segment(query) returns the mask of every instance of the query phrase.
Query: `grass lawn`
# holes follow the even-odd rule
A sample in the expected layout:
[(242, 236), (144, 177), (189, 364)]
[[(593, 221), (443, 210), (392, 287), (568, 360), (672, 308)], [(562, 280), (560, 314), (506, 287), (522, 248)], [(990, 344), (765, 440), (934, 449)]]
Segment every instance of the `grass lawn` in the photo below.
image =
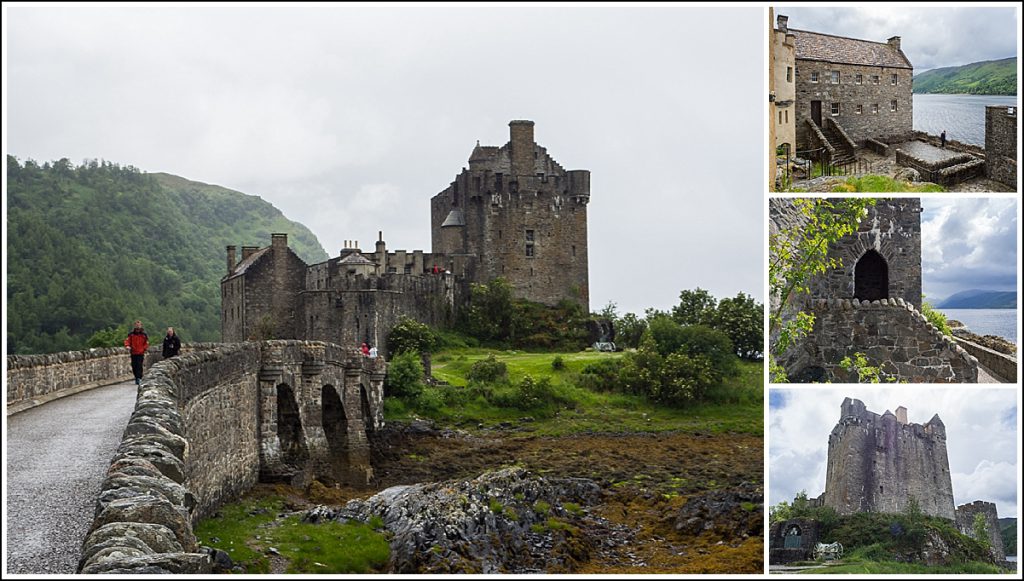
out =
[[(730, 379), (717, 391), (723, 403), (709, 403), (683, 408), (672, 408), (652, 403), (640, 396), (608, 392), (597, 392), (575, 386), (574, 378), (586, 365), (600, 361), (621, 359), (624, 353), (606, 353), (590, 351), (567, 353), (535, 353), (481, 349), (462, 349), (435, 354), (432, 360), (432, 376), (449, 383), (450, 387), (427, 387), (427, 393), (438, 401), (451, 402), (458, 399), (459, 403), (444, 403), (432, 409), (411, 409), (405, 402), (390, 398), (385, 401), (386, 419), (409, 419), (426, 416), (436, 421), (469, 430), (488, 428), (510, 423), (530, 435), (558, 436), (584, 432), (659, 432), (663, 431), (763, 433), (763, 363), (740, 361), (741, 375)], [(518, 383), (528, 374), (536, 380), (548, 378), (563, 405), (534, 410), (495, 406), (482, 396), (456, 398), (444, 392), (468, 389), (466, 375), (472, 364), (491, 355), (507, 365), (510, 383)], [(559, 356), (565, 369), (555, 370), (551, 364)], [(494, 391), (513, 388), (497, 386)]]
[(801, 572), (807, 574), (924, 574), (932, 575), (945, 574), (990, 574), (1007, 573), (998, 567), (987, 563), (971, 562), (957, 565), (943, 566), (929, 566), (917, 563), (905, 563), (886, 561), (865, 561), (861, 562), (840, 563), (820, 568), (809, 569)]

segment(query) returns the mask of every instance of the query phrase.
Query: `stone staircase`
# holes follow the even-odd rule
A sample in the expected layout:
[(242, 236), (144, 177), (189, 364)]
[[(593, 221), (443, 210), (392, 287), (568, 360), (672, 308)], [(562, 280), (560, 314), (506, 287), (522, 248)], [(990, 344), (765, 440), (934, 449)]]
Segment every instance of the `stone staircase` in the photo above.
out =
[(845, 135), (841, 134), (836, 123), (827, 120), (820, 128), (824, 136), (835, 150), (832, 160), (832, 164), (842, 164), (856, 160), (856, 155), (854, 150)]

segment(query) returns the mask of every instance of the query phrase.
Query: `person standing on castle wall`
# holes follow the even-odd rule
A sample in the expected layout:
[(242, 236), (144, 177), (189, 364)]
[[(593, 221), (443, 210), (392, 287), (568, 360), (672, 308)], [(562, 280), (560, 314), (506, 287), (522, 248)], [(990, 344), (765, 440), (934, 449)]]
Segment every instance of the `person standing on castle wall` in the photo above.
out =
[(168, 327), (166, 336), (163, 341), (162, 352), (163, 356), (165, 359), (174, 357), (178, 355), (181, 347), (181, 343), (179, 337), (176, 335), (173, 327)]
[(378, 351), (376, 347), (375, 346), (371, 346), (368, 352), (368, 356), (371, 358), (376, 358), (378, 355)]
[(369, 356), (369, 352), (370, 352), (368, 344), (365, 342), (363, 342), (360, 348), (361, 353), (365, 356)]
[(947, 131), (943, 130), (940, 135), (940, 146), (941, 148), (945, 148), (946, 140), (946, 132)]
[(146, 352), (149, 346), (148, 337), (144, 330), (140, 320), (134, 321), (134, 328), (129, 334), (124, 342), (124, 346), (130, 349), (131, 365), (136, 384), (140, 385), (143, 374), (143, 365)]

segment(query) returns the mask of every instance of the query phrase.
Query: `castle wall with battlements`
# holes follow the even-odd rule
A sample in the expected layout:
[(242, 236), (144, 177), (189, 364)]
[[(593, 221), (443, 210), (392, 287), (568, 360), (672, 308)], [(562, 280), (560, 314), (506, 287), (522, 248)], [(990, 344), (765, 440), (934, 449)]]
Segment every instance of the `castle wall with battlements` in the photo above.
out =
[(888, 410), (882, 415), (869, 411), (860, 400), (845, 398), (841, 406), (840, 418), (829, 437), (826, 484), (821, 503), (845, 515), (861, 512), (903, 513), (914, 500), (925, 514), (954, 520), (955, 514), (944, 424), (937, 415), (924, 424), (907, 423), (905, 409), (900, 408), (897, 415)]
[[(973, 538), (987, 542), (997, 562), (1003, 561), (1006, 557), (1005, 549), (1000, 531), (997, 508), (994, 503), (979, 500), (959, 506), (955, 508), (955, 519), (957, 528), (964, 534)], [(975, 517), (980, 514), (984, 518), (988, 535), (985, 539), (977, 539), (975, 533)]]

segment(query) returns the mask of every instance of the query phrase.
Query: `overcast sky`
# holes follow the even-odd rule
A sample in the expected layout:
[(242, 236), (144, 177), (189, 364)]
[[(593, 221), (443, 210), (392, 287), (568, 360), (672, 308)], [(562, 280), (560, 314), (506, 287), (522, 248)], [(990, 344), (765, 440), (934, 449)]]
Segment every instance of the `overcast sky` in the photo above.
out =
[[(98, 158), (257, 194), (312, 230), (332, 257), (351, 238), (368, 250), (381, 229), (390, 249), (430, 249), (429, 201), (462, 171), (475, 144), (504, 145), (510, 119), (534, 119), (536, 140), (566, 169), (590, 169), (593, 177), (589, 214), (591, 309), (598, 310), (611, 299), (625, 312), (674, 305), (680, 290), (701, 287), (722, 298), (743, 291), (763, 301), (763, 48), (766, 11), (759, 7), (733, 8), (312, 6), (12, 7), (5, 5), (7, 92), (7, 151), (23, 161)], [(268, 240), (238, 240), (239, 244), (267, 244)]]
[(949, 198), (941, 196), (921, 197), (923, 211), (921, 218), (922, 250), (922, 280), (923, 292), (929, 302), (935, 304), (957, 292), (974, 289), (1004, 291), (1017, 290), (1017, 255), (1018, 235), (1017, 222), (1020, 209), (1016, 200), (1007, 198)]
[(828, 436), (838, 421), (842, 400), (847, 396), (863, 401), (868, 410), (881, 415), (902, 405), (908, 409), (908, 421), (924, 424), (937, 413), (947, 428), (947, 446), (955, 505), (959, 505), (977, 500), (996, 503), (999, 517), (1016, 517), (1018, 512), (1017, 485), (1018, 464), (1017, 399), (1015, 389), (964, 387), (939, 388), (908, 386), (889, 388), (853, 386), (780, 389), (770, 389), (769, 428), (769, 502), (774, 505), (783, 500), (791, 502), (798, 492), (805, 490), (810, 498), (820, 495), (825, 485)]
[(776, 7), (775, 13), (789, 16), (788, 26), (791, 28), (881, 42), (893, 36), (901, 36), (901, 48), (914, 67), (915, 74), (934, 68), (956, 66), (982, 61), (1017, 56), (1017, 30), (1020, 25), (1020, 8), (1004, 7), (937, 7), (899, 6), (873, 3), (864, 7)]

